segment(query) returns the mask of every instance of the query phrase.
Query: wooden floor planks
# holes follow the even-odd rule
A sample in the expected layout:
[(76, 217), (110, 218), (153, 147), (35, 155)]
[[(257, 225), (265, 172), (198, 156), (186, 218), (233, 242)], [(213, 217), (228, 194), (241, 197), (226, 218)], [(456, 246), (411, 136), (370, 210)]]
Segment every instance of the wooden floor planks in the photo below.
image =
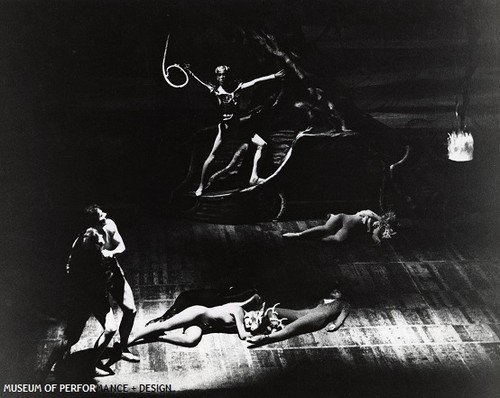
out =
[[(319, 224), (319, 220), (267, 223), (256, 225), (213, 225), (180, 220), (153, 220), (130, 221), (121, 229), (128, 248), (121, 261), (132, 287), (139, 307), (135, 325), (141, 325), (164, 312), (182, 290), (191, 288), (244, 285), (257, 287), (267, 302), (295, 308), (312, 303), (335, 286), (343, 290), (352, 303), (352, 313), (338, 333), (328, 333), (324, 330), (260, 348), (250, 349), (234, 335), (206, 335), (196, 348), (183, 348), (160, 343), (135, 347), (142, 360), (138, 365), (121, 361), (114, 365), (117, 375), (97, 380), (100, 384), (157, 382), (168, 380), (174, 391), (190, 394), (244, 394), (256, 391), (269, 396), (303, 396), (298, 392), (313, 392), (330, 396), (362, 396), (370, 392), (372, 396), (495, 396), (500, 360), (500, 284), (500, 254), (498, 248), (488, 246), (484, 252), (473, 249), (475, 243), (456, 232), (431, 223), (414, 222), (380, 247), (375, 247), (362, 238), (338, 246), (315, 242), (289, 242), (281, 238), (281, 232), (293, 231)], [(36, 361), (41, 363), (62, 331), (60, 325), (48, 329), (39, 340)], [(90, 348), (100, 333), (100, 327), (92, 317), (73, 352)]]

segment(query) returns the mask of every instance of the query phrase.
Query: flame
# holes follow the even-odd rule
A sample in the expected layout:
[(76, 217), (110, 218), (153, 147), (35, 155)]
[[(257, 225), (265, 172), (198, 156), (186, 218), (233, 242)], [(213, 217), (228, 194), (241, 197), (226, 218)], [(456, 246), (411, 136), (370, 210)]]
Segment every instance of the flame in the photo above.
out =
[(461, 162), (473, 160), (474, 142), (472, 134), (459, 130), (461, 131), (456, 132), (454, 131), (448, 135), (448, 159), (454, 161)]

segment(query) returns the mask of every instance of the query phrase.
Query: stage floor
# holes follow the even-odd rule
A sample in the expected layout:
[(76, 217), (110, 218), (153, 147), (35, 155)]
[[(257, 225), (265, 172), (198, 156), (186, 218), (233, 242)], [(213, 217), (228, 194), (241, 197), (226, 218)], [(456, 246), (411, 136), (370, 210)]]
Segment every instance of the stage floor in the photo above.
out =
[[(466, 223), (445, 226), (436, 221), (402, 221), (396, 236), (376, 248), (363, 236), (339, 245), (315, 242), (285, 241), (280, 234), (320, 224), (320, 220), (277, 222), (248, 225), (219, 225), (122, 214), (112, 217), (119, 225), (128, 249), (119, 259), (133, 288), (138, 308), (136, 327), (163, 313), (179, 292), (192, 288), (237, 286), (252, 286), (258, 289), (266, 302), (294, 308), (311, 305), (334, 287), (341, 289), (352, 304), (352, 311), (342, 328), (333, 334), (323, 330), (252, 350), (234, 334), (207, 334), (196, 348), (183, 348), (163, 343), (153, 343), (133, 348), (141, 358), (140, 363), (117, 362), (113, 367), (116, 375), (94, 379), (100, 392), (126, 385), (129, 392), (136, 395), (162, 393), (192, 396), (250, 396), (407, 397), (496, 397), (500, 389), (500, 251), (495, 229), (487, 227), (480, 230)], [(45, 322), (46, 327), (36, 340), (35, 367), (46, 359), (53, 343), (62, 331), (61, 322)], [(80, 341), (72, 350), (75, 362), (82, 361), (101, 330), (95, 319), (91, 317)], [(94, 381), (79, 380), (77, 374), (72, 376), (71, 383)], [(58, 382), (53, 373), (48, 381)]]

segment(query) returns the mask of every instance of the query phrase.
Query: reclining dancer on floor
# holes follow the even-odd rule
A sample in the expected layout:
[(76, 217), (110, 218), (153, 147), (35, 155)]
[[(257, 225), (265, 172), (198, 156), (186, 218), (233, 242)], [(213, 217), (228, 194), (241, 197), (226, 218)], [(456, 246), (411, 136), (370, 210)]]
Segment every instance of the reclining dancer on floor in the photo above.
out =
[(391, 212), (386, 213), (381, 216), (370, 210), (363, 210), (353, 214), (328, 214), (327, 221), (323, 225), (310, 228), (306, 230), (296, 233), (287, 233), (283, 234), (283, 238), (293, 239), (316, 240), (327, 242), (340, 242), (344, 241), (353, 233), (363, 231), (364, 227), (367, 233), (371, 233), (371, 236), (376, 245), (380, 245), (381, 239), (388, 239), (397, 233), (392, 230), (391, 224), (395, 219), (395, 214)]
[(214, 307), (233, 302), (243, 302), (257, 293), (258, 294), (256, 289), (240, 289), (236, 287), (232, 287), (225, 289), (196, 289), (184, 291), (179, 294), (175, 300), (173, 305), (161, 316), (148, 321), (145, 326), (155, 323), (164, 321), (189, 307), (196, 305), (200, 305), (206, 307)]
[(338, 330), (342, 325), (349, 314), (350, 306), (342, 297), (341, 291), (335, 289), (325, 298), (320, 301), (314, 308), (298, 310), (280, 308), (276, 306), (266, 313), (267, 319), (262, 321), (263, 324), (268, 324), (275, 325), (278, 321), (280, 326), (276, 332), (276, 327), (269, 333), (265, 333), (252, 336), (246, 340), (251, 344), (250, 348), (281, 341), (303, 334), (318, 331), (328, 326), (327, 332), (332, 332)]
[[(135, 334), (129, 341), (129, 346), (159, 341), (186, 347), (194, 347), (200, 342), (204, 334), (213, 333), (219, 333), (236, 332), (243, 341), (249, 338), (251, 334), (246, 323), (245, 318), (246, 311), (256, 307), (261, 304), (261, 299), (258, 294), (254, 294), (251, 298), (243, 302), (232, 303), (224, 304), (220, 306), (210, 308), (198, 305), (191, 306), (185, 309), (165, 320), (149, 324)], [(183, 329), (183, 332), (179, 334), (167, 332), (176, 329)]]
[(229, 67), (225, 65), (218, 66), (215, 70), (217, 85), (205, 82), (200, 79), (190, 70), (188, 64), (182, 67), (187, 70), (189, 74), (216, 96), (219, 105), (220, 113), (220, 120), (218, 124), (218, 131), (212, 148), (202, 167), (200, 183), (195, 193), (196, 196), (201, 196), (206, 187), (205, 183), (206, 171), (213, 160), (216, 152), (223, 140), (226, 139), (227, 134), (231, 134), (241, 139), (244, 143), (235, 154), (228, 167), (224, 168), (222, 173), (217, 173), (218, 179), (224, 174), (231, 172), (237, 162), (237, 158), (241, 156), (248, 148), (250, 144), (256, 145), (256, 152), (254, 156), (252, 170), (249, 182), (251, 186), (258, 184), (262, 181), (258, 176), (258, 163), (261, 157), (266, 141), (256, 133), (252, 134), (242, 132), (239, 128), (239, 97), (241, 90), (251, 87), (258, 83), (270, 80), (283, 78), (285, 75), (284, 69), (275, 73), (257, 78), (250, 81), (236, 84), (228, 81)]

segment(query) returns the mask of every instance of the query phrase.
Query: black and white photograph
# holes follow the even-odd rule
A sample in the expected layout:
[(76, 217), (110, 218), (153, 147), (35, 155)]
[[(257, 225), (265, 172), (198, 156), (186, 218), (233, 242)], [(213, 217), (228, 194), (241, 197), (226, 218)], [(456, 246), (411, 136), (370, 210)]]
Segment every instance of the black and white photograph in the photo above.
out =
[(354, 398), (496, 398), (500, 389), (500, 0), (0, 0), (0, 397), (73, 397), (296, 398), (303, 397)]

